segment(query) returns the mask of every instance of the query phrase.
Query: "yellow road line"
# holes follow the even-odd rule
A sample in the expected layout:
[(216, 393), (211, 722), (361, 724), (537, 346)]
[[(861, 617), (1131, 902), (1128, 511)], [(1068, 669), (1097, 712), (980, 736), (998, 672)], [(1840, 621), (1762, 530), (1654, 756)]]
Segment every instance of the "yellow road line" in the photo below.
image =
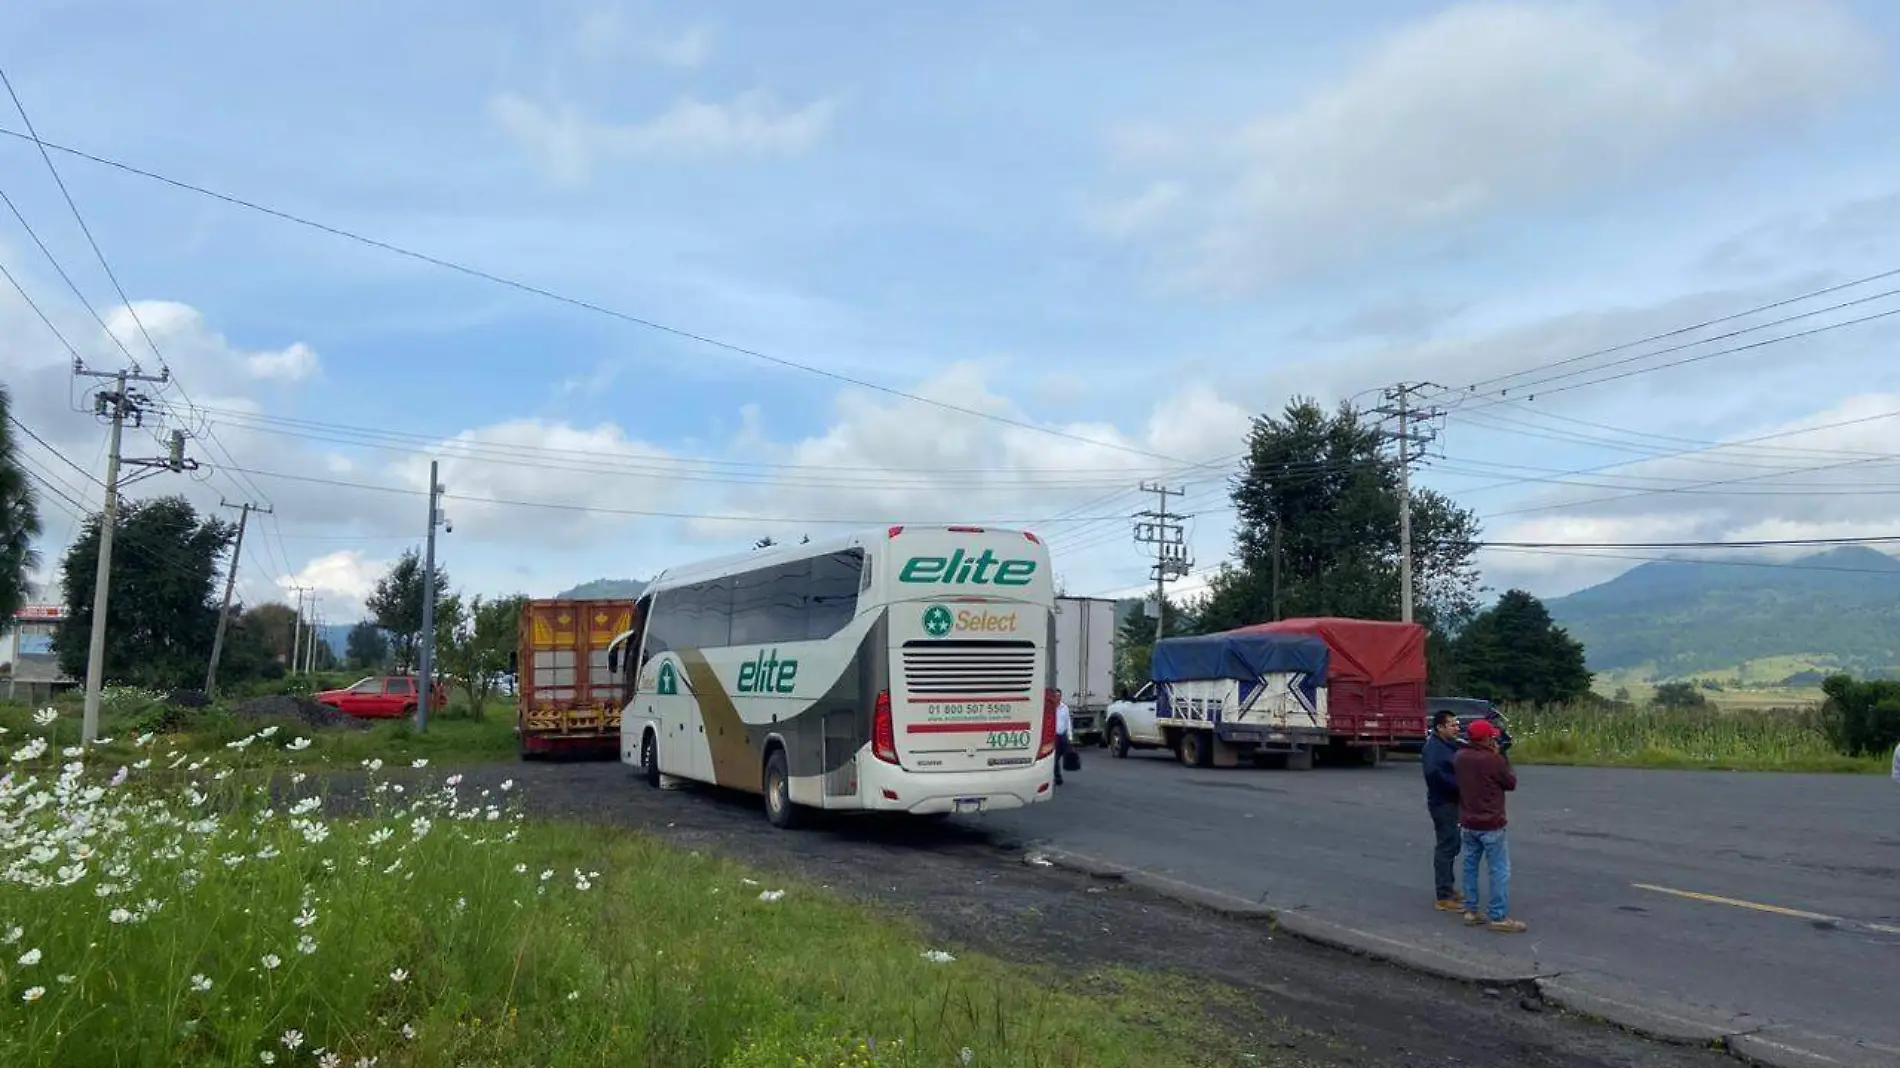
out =
[(1887, 934), (1900, 934), (1900, 927), (1850, 920), (1835, 916), (1804, 910), (1649, 884), (1633, 883), (1634, 888), (1642, 889), (1706, 903), (1720, 904), (1765, 913), (1814, 921), (1821, 921), (1860, 927)]

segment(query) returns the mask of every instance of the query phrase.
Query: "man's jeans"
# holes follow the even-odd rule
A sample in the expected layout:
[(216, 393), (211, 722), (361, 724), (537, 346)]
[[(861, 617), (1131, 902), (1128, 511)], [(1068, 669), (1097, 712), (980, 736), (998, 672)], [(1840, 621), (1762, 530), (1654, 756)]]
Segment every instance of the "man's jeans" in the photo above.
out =
[(1479, 909), (1479, 870), (1481, 859), (1488, 858), (1490, 907), (1487, 919), (1494, 923), (1508, 918), (1508, 898), (1510, 875), (1507, 830), (1477, 831), (1462, 829), (1462, 841), (1464, 856), (1464, 907), (1466, 912), (1476, 914)]
[(1461, 848), (1461, 830), (1459, 824), (1459, 805), (1457, 801), (1430, 803), (1429, 809), (1436, 833), (1434, 856), (1435, 894), (1438, 901), (1456, 900), (1457, 894), (1454, 879), (1454, 867)]

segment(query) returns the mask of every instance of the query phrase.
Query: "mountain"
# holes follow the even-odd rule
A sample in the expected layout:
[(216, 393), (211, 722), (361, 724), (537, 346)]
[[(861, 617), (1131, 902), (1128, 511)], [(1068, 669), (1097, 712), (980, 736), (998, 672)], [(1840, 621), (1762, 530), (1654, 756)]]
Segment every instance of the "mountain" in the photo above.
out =
[(1842, 547), (1795, 561), (1793, 566), (1753, 563), (1660, 562), (1644, 564), (1602, 584), (1546, 602), (1553, 619), (1584, 643), (1590, 668), (1597, 673), (1644, 668), (1653, 678), (1678, 678), (1735, 667), (1750, 661), (1787, 657), (1864, 674), (1889, 673), (1900, 667), (1900, 559), (1867, 547)]
[(556, 599), (600, 600), (613, 599), (637, 599), (649, 583), (641, 580), (602, 578), (583, 583), (556, 595)]

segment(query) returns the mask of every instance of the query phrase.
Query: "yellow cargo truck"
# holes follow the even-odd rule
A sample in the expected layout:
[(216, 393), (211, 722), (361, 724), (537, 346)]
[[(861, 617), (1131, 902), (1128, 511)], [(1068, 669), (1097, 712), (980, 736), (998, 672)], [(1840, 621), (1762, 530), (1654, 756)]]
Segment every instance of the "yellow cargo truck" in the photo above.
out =
[(555, 753), (587, 753), (609, 758), (619, 755), (621, 713), (628, 697), (624, 677), (609, 669), (609, 648), (615, 638), (633, 629), (637, 610), (635, 600), (529, 600), (520, 615), (518, 646), (512, 665), (517, 677), (517, 731), (523, 760)]

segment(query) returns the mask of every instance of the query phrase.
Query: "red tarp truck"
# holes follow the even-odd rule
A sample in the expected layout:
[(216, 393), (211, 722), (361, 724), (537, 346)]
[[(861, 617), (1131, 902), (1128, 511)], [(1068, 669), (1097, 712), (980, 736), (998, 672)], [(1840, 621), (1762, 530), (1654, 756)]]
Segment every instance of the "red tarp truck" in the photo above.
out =
[(1427, 730), (1425, 629), (1418, 624), (1341, 618), (1301, 618), (1256, 625), (1235, 631), (1305, 635), (1321, 638), (1331, 651), (1327, 684), (1331, 748), (1359, 748), (1376, 762), (1382, 750), (1423, 736)]
[(559, 752), (582, 751), (608, 757), (618, 756), (621, 715), (627, 696), (624, 677), (608, 670), (609, 647), (616, 637), (633, 629), (636, 609), (634, 600), (530, 600), (521, 612), (516, 656), (519, 748), (524, 759)]

